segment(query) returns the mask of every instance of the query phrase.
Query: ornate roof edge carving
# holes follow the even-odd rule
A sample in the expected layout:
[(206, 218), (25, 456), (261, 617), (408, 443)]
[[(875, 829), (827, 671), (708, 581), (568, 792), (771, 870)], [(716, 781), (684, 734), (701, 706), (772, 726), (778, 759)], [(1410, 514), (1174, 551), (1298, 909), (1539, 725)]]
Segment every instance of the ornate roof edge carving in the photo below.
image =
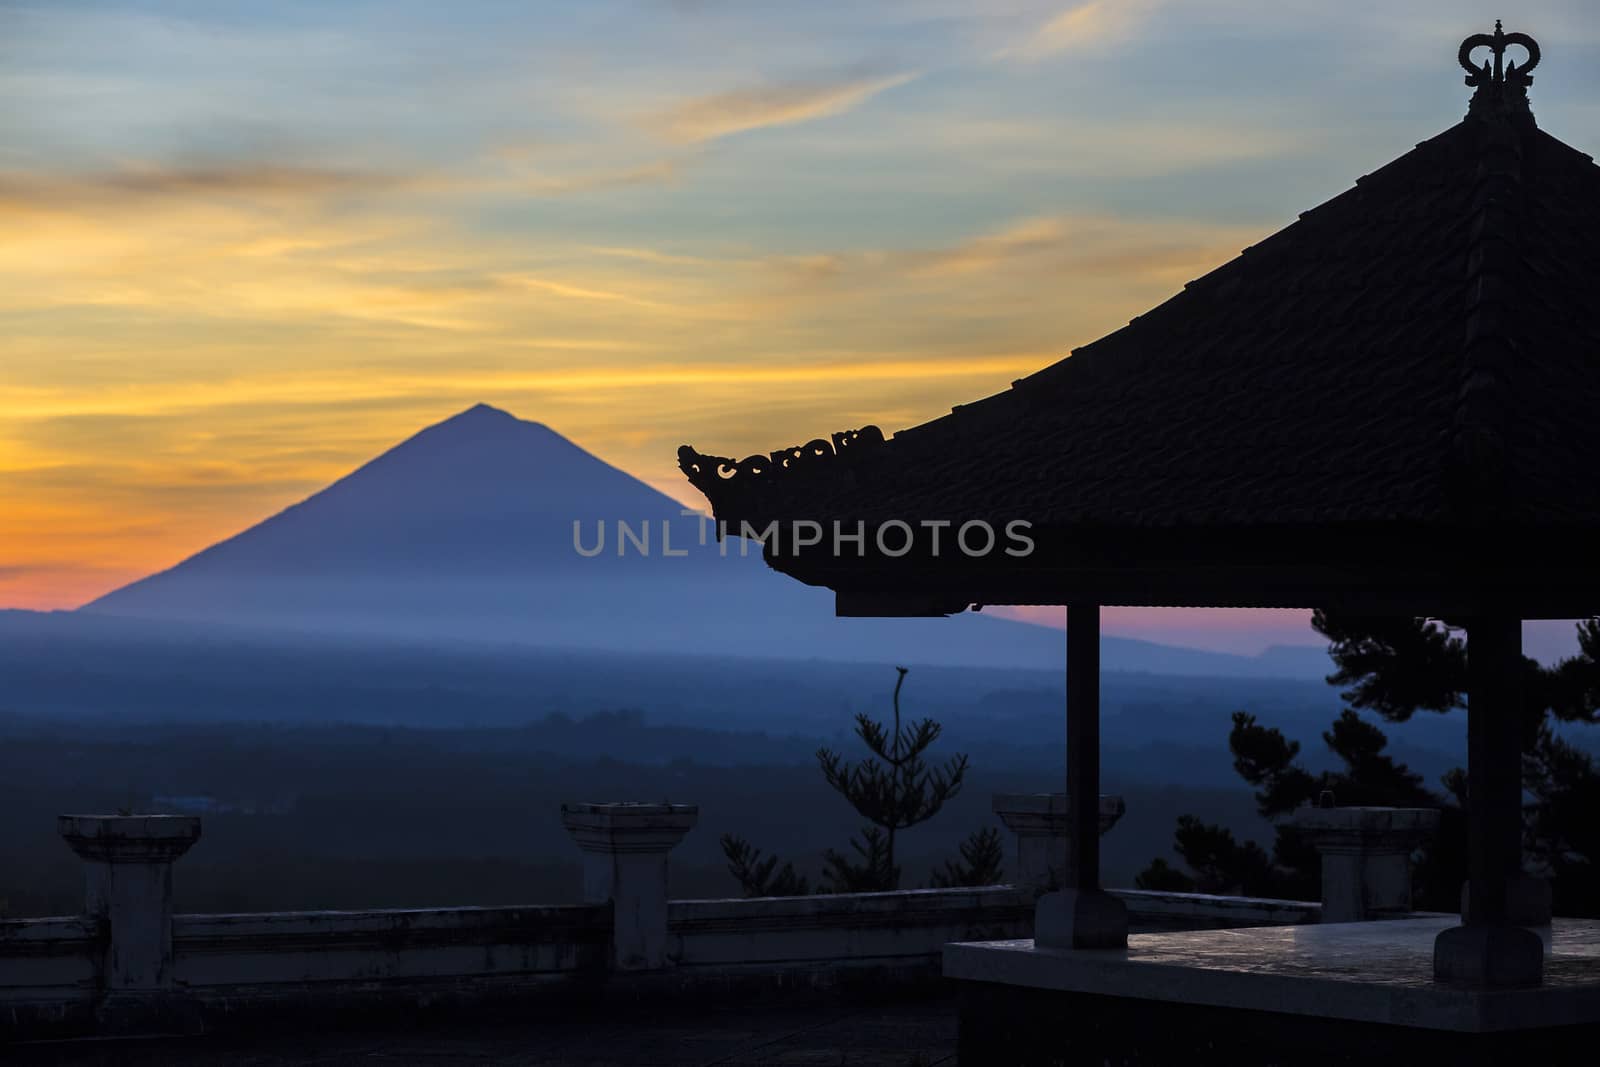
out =
[(714, 505), (731, 491), (744, 492), (755, 488), (786, 484), (794, 474), (823, 474), (838, 469), (838, 461), (853, 462), (884, 444), (884, 435), (876, 425), (868, 425), (860, 428), (833, 433), (830, 439), (813, 439), (806, 444), (749, 456), (742, 460), (699, 453), (687, 444), (680, 446), (678, 453), (680, 469), (694, 486), (702, 491)]

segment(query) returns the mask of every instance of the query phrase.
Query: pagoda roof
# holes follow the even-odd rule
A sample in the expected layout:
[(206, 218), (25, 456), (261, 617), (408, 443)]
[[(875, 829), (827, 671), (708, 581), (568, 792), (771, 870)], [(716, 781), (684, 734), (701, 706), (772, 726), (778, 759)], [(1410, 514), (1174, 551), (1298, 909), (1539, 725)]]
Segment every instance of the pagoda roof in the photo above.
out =
[[(1279, 545), (1286, 564), (1334, 561), (1333, 538), (1349, 535), (1375, 553), (1384, 544), (1496, 539), (1505, 544), (1577, 542), (1600, 533), (1600, 166), (1535, 125), (1525, 97), (1538, 46), (1522, 70), (1476, 70), (1461, 54), (1477, 92), (1469, 115), (1117, 330), (997, 393), (887, 439), (873, 426), (737, 462), (680, 448), (680, 466), (729, 528), (806, 520), (875, 526), (892, 520), (1027, 521), (1049, 545), (1143, 545), (1179, 567), (1206, 561), (1169, 550), (1177, 537)], [(800, 577), (840, 589), (884, 584), (883, 559), (874, 578), (863, 561), (774, 555), (768, 561)]]

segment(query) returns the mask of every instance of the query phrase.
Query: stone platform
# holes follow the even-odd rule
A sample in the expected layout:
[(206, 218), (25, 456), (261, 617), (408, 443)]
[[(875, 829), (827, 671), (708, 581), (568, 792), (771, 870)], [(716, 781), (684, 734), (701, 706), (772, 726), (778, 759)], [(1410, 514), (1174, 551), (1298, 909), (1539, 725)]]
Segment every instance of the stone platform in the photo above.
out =
[(963, 991), (961, 1062), (992, 1064), (1148, 1063), (1309, 1064), (1408, 1062), (1495, 1063), (1509, 1056), (1538, 1063), (1591, 1063), (1600, 1033), (1600, 921), (1560, 920), (1539, 931), (1546, 944), (1544, 984), (1534, 989), (1485, 991), (1448, 987), (1432, 980), (1432, 952), (1435, 935), (1459, 921), (1453, 915), (1384, 921), (1132, 935), (1127, 950), (1091, 951), (1036, 948), (1031, 940), (951, 944), (945, 949), (944, 972)]

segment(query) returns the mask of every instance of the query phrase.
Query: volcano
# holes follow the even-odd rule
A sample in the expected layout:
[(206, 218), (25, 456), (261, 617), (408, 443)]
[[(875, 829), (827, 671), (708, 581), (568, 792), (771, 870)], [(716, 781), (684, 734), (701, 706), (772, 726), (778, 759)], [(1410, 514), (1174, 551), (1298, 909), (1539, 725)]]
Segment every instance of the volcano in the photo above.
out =
[[(167, 570), (134, 582), (78, 609), (86, 614), (221, 624), (348, 636), (644, 652), (1061, 669), (1064, 638), (1058, 629), (968, 614), (946, 619), (835, 618), (831, 592), (799, 584), (767, 568), (756, 545), (731, 537), (720, 547), (703, 522), (677, 502), (541, 424), (481, 404), (423, 430), (312, 496)], [(1106, 668), (1197, 674), (1300, 674), (1255, 659), (1107, 637), (1104, 653)], [(638, 536), (648, 528), (648, 555), (632, 540), (618, 553), (620, 523)]]

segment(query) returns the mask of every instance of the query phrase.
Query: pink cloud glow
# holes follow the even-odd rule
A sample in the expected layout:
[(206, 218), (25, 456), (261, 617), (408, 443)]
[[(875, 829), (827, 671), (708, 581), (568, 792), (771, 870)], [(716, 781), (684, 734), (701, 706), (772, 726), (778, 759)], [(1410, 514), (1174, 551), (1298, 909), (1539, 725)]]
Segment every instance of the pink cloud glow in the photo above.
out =
[[(1104, 631), (1111, 635), (1251, 656), (1273, 645), (1319, 645), (1325, 642), (1310, 627), (1310, 610), (1198, 609), (1106, 607), (1102, 616)], [(1044, 606), (988, 607), (984, 612), (1001, 617), (1058, 627), (1065, 626), (1065, 608)]]

